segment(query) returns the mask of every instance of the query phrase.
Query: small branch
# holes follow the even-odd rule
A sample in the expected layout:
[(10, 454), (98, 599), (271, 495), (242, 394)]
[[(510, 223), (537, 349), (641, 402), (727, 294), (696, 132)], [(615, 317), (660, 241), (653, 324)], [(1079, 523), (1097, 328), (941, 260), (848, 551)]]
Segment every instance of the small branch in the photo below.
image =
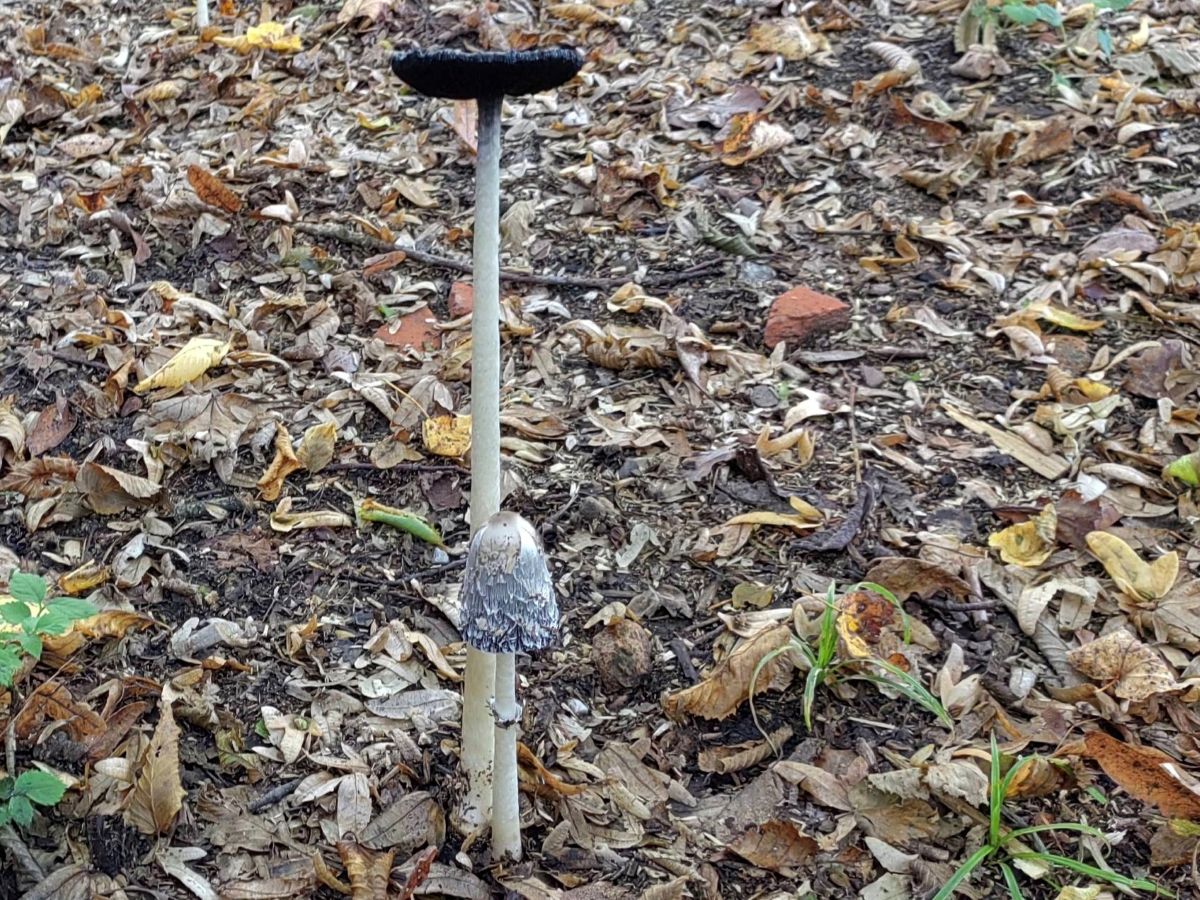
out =
[(857, 384), (851, 384), (848, 404), (849, 408), (848, 423), (855, 476), (855, 485), (862, 482), (862, 461), (858, 443), (858, 435), (856, 423), (856, 408)]
[(303, 781), (303, 777), (297, 777), (275, 787), (262, 795), (248, 806), (248, 812), (255, 814), (260, 813), (291, 795)]
[[(334, 224), (314, 224), (301, 222), (293, 224), (295, 229), (308, 235), (382, 253), (400, 250), (417, 262), (457, 272), (471, 273), (473, 268), (470, 262), (427, 252), (413, 247), (395, 245), (379, 238), (353, 231), (345, 226)], [(613, 289), (633, 280), (631, 276), (600, 278), (529, 274), (500, 269), (500, 279), (504, 282), (595, 289)], [(713, 260), (673, 273), (650, 275), (642, 280), (643, 286), (665, 286), (710, 275), (724, 268), (723, 261)]]

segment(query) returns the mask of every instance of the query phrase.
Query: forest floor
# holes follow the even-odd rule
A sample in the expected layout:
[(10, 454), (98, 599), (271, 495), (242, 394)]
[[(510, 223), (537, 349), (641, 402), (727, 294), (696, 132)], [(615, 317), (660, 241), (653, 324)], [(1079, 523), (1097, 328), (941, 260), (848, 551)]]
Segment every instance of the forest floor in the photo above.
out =
[[(0, 6), (0, 581), (0, 729), (1, 898), (527, 898), (929, 898), (955, 881), (962, 897), (1196, 896), (1200, 808), (1200, 544), (1200, 300), (1200, 10), (1192, 0), (1038, 3), (950, 0), (805, 3), (602, 0), (580, 3), (366, 1), (214, 3), (212, 25), (198, 34), (189, 8), (160, 3), (13, 0)], [(390, 52), (415, 45), (522, 49), (565, 42), (584, 52), (583, 72), (559, 90), (505, 101), (502, 194), (504, 298), (504, 504), (542, 533), (563, 614), (560, 645), (520, 662), (524, 862), (493, 865), (486, 838), (456, 829), (462, 643), (457, 628), (470, 477), (461, 430), (469, 409), (474, 107), (413, 95), (388, 70)], [(38, 583), (96, 607), (31, 638)], [(779, 295), (803, 287), (846, 303), (814, 334)], [(355, 517), (366, 499), (421, 516), (446, 544)]]

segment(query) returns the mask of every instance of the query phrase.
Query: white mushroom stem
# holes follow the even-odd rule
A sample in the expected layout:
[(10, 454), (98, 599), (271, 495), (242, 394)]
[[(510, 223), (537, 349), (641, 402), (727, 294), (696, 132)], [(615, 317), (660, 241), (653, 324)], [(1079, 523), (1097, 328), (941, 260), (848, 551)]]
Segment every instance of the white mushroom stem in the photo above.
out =
[(522, 853), (520, 830), (517, 761), (517, 748), (519, 709), (516, 702), (515, 655), (510, 652), (496, 655), (495, 738), (495, 776), (492, 819), (492, 855), (494, 862), (508, 858), (514, 861), (520, 860)]
[[(478, 107), (476, 198), (474, 229), (471, 410), (472, 420), (470, 507), (473, 534), (500, 508), (501, 488), (499, 401), (500, 375), (499, 234), (499, 176), (502, 96), (479, 98)], [(468, 779), (468, 789), (460, 817), (465, 825), (478, 828), (491, 818), (493, 783), (494, 721), (491, 706), (496, 684), (496, 656), (468, 647), (465, 673), (462, 745), (462, 763)]]
[(209, 0), (197, 0), (195, 18), (197, 27), (202, 29), (209, 26), (210, 22), (209, 11)]

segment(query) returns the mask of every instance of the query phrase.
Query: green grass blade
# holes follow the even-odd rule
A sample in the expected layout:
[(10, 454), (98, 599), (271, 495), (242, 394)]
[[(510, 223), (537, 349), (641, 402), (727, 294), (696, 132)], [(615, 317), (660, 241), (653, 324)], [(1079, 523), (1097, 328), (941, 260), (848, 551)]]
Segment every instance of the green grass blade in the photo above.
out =
[(989, 845), (993, 848), (1000, 847), (1000, 832), (1002, 808), (1005, 795), (1000, 776), (1000, 754), (994, 732), (992, 732), (990, 739), (989, 815)]
[(955, 871), (931, 900), (948, 900), (952, 897), (958, 886), (970, 876), (974, 870), (980, 866), (994, 850), (991, 846), (982, 846), (973, 854)]
[(1018, 840), (1028, 835), (1050, 831), (1069, 831), (1082, 833), (1103, 839), (1107, 844), (1107, 839), (1103, 832), (1092, 826), (1079, 823), (1052, 823), (1052, 824), (1024, 827), (1010, 831), (1001, 838), (1003, 842)]
[(1037, 860), (1049, 865), (1064, 868), (1115, 885), (1137, 890), (1153, 892), (1155, 896), (1174, 898), (1174, 893), (1145, 879), (1135, 879), (1087, 864), (1071, 858), (1047, 853), (1013, 853), (1011, 858)]
[(753, 670), (749, 685), (749, 705), (754, 725), (761, 735), (769, 741), (770, 737), (762, 727), (760, 723), (755, 704), (756, 687), (759, 676), (763, 668), (775, 659), (792, 649), (801, 648), (811, 657), (811, 651), (799, 640), (794, 638), (787, 644), (773, 650), (763, 656), (756, 664)]
[(1001, 862), (1000, 867), (1008, 889), (1011, 900), (1024, 900), (1023, 894), (1017, 881), (1015, 874), (1010, 866), (1006, 862)]

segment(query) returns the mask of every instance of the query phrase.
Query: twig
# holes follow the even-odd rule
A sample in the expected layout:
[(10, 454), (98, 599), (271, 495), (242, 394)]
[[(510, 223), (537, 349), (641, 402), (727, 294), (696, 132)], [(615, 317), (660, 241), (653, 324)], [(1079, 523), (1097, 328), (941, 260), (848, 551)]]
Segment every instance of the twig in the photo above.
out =
[(676, 636), (668, 643), (683, 674), (693, 685), (699, 681), (699, 675), (690, 658), (690, 651), (681, 637)]
[(911, 599), (929, 607), (946, 612), (968, 612), (994, 609), (1001, 604), (996, 600), (983, 600), (967, 602), (953, 602), (932, 598), (924, 598), (915, 594)]
[(862, 479), (862, 461), (858, 443), (858, 436), (856, 422), (856, 406), (857, 384), (851, 384), (848, 403), (849, 407), (848, 422), (855, 476), (854, 475), (855, 484), (859, 484)]
[(298, 777), (273, 788), (262, 795), (248, 806), (248, 811), (255, 814), (260, 813), (291, 795), (303, 781), (303, 777)]
[[(297, 223), (292, 227), (301, 232), (316, 237), (339, 242), (382, 253), (400, 251), (420, 263), (459, 272), (468, 273), (473, 270), (470, 262), (427, 252), (410, 246), (398, 246), (376, 237), (352, 231), (348, 227), (334, 224)], [(500, 280), (512, 283), (536, 284), (553, 286), (604, 289), (616, 288), (631, 280), (631, 276), (600, 278), (529, 274), (500, 269)], [(647, 276), (641, 282), (646, 286), (665, 286), (709, 275), (724, 268), (724, 261), (712, 260), (677, 272)]]

